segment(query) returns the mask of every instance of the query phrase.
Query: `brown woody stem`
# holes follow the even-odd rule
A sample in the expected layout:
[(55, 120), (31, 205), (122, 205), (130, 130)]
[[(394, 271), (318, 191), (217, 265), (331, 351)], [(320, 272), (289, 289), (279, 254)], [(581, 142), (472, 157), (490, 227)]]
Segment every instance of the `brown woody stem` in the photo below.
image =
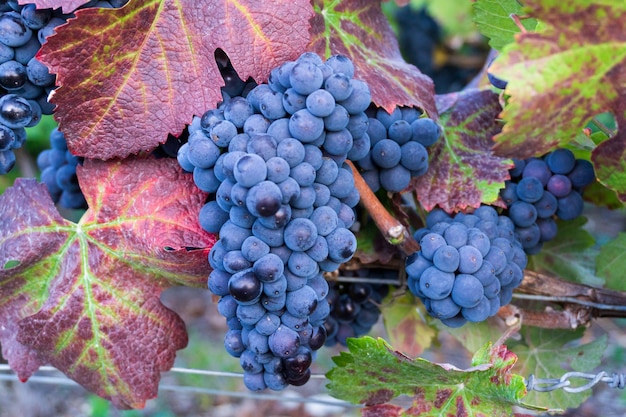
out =
[(556, 309), (548, 305), (543, 311), (538, 311), (516, 305), (515, 300), (513, 305), (503, 306), (497, 315), (506, 321), (514, 321), (515, 317), (519, 318), (524, 325), (553, 329), (573, 329), (588, 325), (594, 317), (626, 317), (626, 293), (618, 291), (592, 287), (585, 285), (562, 280), (547, 274), (527, 270), (522, 284), (518, 287), (514, 296), (516, 300), (531, 300), (551, 303), (552, 306), (559, 305), (561, 309)]
[(360, 203), (365, 207), (386, 240), (390, 243), (397, 246), (407, 256), (419, 250), (419, 245), (413, 238), (407, 228), (387, 211), (372, 191), (351, 161), (347, 160), (347, 163), (353, 171), (355, 185), (360, 195)]

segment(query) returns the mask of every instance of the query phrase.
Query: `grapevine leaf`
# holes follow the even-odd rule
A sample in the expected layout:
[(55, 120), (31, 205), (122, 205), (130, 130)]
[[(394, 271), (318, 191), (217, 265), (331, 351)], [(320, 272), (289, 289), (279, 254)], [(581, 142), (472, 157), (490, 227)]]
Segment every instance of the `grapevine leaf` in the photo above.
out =
[[(587, 124), (589, 129), (585, 129), (572, 140), (570, 148), (579, 159), (592, 160), (592, 153), (598, 146), (610, 139), (606, 132), (596, 129), (595, 123), (604, 123), (607, 129), (615, 130), (615, 122), (613, 117), (609, 112), (595, 117), (593, 122)], [(615, 188), (608, 188), (599, 181), (595, 181), (585, 187), (583, 196), (585, 200), (599, 207), (604, 207), (612, 210), (617, 209), (624, 208), (624, 204), (620, 200)], [(603, 182), (615, 182), (616, 178), (621, 176), (619, 172), (616, 173), (614, 169), (604, 170), (600, 161), (596, 168), (597, 174)], [(607, 157), (612, 158), (615, 156), (605, 154), (602, 159)], [(598, 154), (604, 153), (606, 149), (603, 148)], [(607, 161), (607, 164), (613, 164), (613, 161)], [(597, 130), (590, 133), (591, 129)]]
[(602, 286), (604, 281), (595, 274), (595, 260), (598, 252), (594, 247), (595, 241), (591, 234), (583, 228), (587, 221), (583, 216), (569, 221), (558, 221), (558, 234), (554, 240), (545, 242), (540, 252), (528, 258), (532, 270), (547, 272), (571, 281), (593, 286)]
[(49, 8), (54, 9), (61, 8), (63, 13), (69, 13), (75, 10), (79, 7), (89, 2), (89, 0), (18, 0), (18, 4), (22, 5), (31, 4), (35, 4), (38, 9), (45, 9)]
[[(606, 335), (596, 338), (592, 342), (585, 344), (575, 342), (583, 336), (584, 328), (575, 331), (548, 329), (542, 329), (534, 327), (523, 327), (522, 332), (523, 341), (519, 344), (510, 347), (520, 359), (514, 368), (516, 372), (527, 377), (533, 374), (538, 378), (559, 378), (566, 372), (570, 370), (582, 372), (589, 372), (599, 365), (603, 354), (607, 346), (607, 339)], [(564, 409), (578, 406), (591, 394), (590, 390), (579, 393), (573, 393), (557, 390), (550, 393), (549, 399), (544, 393), (532, 391), (527, 394), (526, 400), (533, 403), (549, 403), (551, 407)], [(579, 386), (579, 381), (572, 380), (572, 385)]]
[(445, 325), (439, 320), (436, 321), (437, 328), (450, 334), (462, 344), (464, 348), (471, 352), (475, 352), (487, 343), (497, 341), (506, 330), (501, 319), (495, 317), (483, 322), (475, 323), (470, 322), (458, 328), (451, 328)]
[(425, 321), (426, 313), (422, 304), (417, 301), (415, 297), (407, 293), (401, 297), (394, 297), (394, 294), (389, 294), (390, 302), (383, 302), (381, 309), (385, 327), (391, 344), (397, 349), (412, 357), (416, 357), (421, 354), (424, 350), (429, 348), (436, 336), (436, 330)]
[(457, 93), (453, 93), (437, 97), (443, 131), (442, 137), (429, 150), (431, 162), (428, 172), (416, 180), (413, 185), (422, 206), (428, 211), (437, 205), (449, 212), (470, 207), (477, 207), (482, 203), (492, 203), (497, 200), (499, 191), (504, 185), (504, 181), (509, 178), (508, 170), (513, 166), (512, 161), (493, 155), (491, 137), (498, 132), (501, 127), (496, 118), (501, 109), (497, 94), (487, 90), (476, 90), (472, 89)]
[(621, 291), (626, 291), (626, 279), (624, 279), (624, 271), (626, 271), (626, 261), (623, 255), (626, 250), (626, 233), (620, 233), (617, 237), (601, 247), (600, 252), (597, 258), (597, 273), (606, 280), (606, 288)]
[[(618, 134), (613, 138), (600, 144), (592, 153), (592, 159), (598, 180), (609, 189), (615, 190), (620, 201), (626, 202), (626, 130), (622, 127)], [(626, 125), (626, 103), (625, 103), (621, 113), (624, 117), (620, 121), (620, 126)]]
[[(421, 358), (413, 359), (393, 350), (384, 340), (364, 337), (357, 339), (348, 339), (349, 352), (342, 352), (332, 360), (337, 365), (326, 374), (330, 382), (327, 387), (332, 396), (355, 403), (363, 403), (366, 407), (362, 415), (433, 416), (485, 416), (502, 417), (511, 415), (513, 405), (523, 405), (520, 401), (526, 392), (523, 378), (510, 372), (517, 358), (503, 346), (485, 345), (473, 358), (472, 368), (461, 370), (451, 365), (433, 363)], [(412, 397), (412, 403), (407, 409), (386, 403), (392, 399), (403, 394)]]
[[(511, 17), (511, 15), (523, 15), (522, 5), (516, 0), (477, 0), (473, 5), (473, 19), (479, 31), (484, 35), (489, 38), (489, 45), (493, 48), (499, 51), (505, 46), (513, 42), (515, 34), (520, 33), (520, 29)], [(520, 19), (524, 28), (529, 31), (535, 30), (537, 24), (537, 20), (533, 18)]]
[(304, 51), (310, 38), (308, 31), (312, 10), (309, 3), (303, 1), (285, 2), (279, 7), (271, 0), (247, 0), (221, 3), (210, 0), (134, 0), (121, 9), (81, 9), (45, 43), (39, 57), (57, 76), (58, 87), (50, 101), (58, 106), (55, 115), (73, 153), (83, 156), (104, 159), (123, 157), (153, 148), (166, 140), (168, 133), (178, 135), (194, 115), (200, 115), (221, 101), (220, 86), (225, 85), (214, 58), (215, 48), (221, 48), (227, 53), (241, 78), (246, 79), (250, 76), (260, 82), (266, 80), (271, 69), (286, 60), (295, 58)]
[(313, 0), (315, 15), (311, 22), (312, 39), (310, 49), (325, 57), (335, 54), (343, 54), (351, 58), (355, 65), (355, 78), (366, 81), (370, 88), (373, 102), (378, 106), (385, 108), (390, 114), (396, 106), (415, 106), (421, 108), (432, 118), (437, 118), (437, 111), (434, 100), (434, 86), (432, 80), (421, 72), (414, 66), (405, 62), (401, 55), (396, 37), (380, 7), (380, 1), (364, 2), (360, 0)]
[(604, 207), (612, 210), (624, 208), (624, 203), (621, 202), (615, 191), (604, 186), (599, 182), (597, 181), (585, 187), (583, 196), (585, 200), (599, 207)]
[(83, 167), (77, 167), (77, 175), (90, 207), (77, 225), (64, 219), (57, 212), (45, 186), (30, 179), (20, 179), (0, 197), (0, 303), (0, 339), (5, 357), (22, 380), (26, 380), (41, 364), (50, 363), (88, 389), (111, 401), (119, 408), (142, 407), (145, 401), (156, 396), (160, 372), (172, 367), (176, 351), (186, 346), (187, 338), (184, 323), (175, 313), (161, 304), (159, 297), (162, 290), (175, 285), (206, 286), (207, 254), (216, 238), (202, 230), (197, 219), (206, 196), (195, 187), (190, 175), (183, 173), (175, 160), (130, 158), (116, 162), (86, 160)]
[[(522, 158), (545, 154), (555, 147), (571, 141), (591, 117), (602, 112), (618, 110), (621, 102), (625, 102), (624, 94), (616, 90), (626, 84), (626, 72), (619, 70), (625, 65), (626, 53), (626, 38), (623, 31), (626, 18), (626, 6), (625, 2), (578, 0), (565, 2), (556, 0), (526, 0), (530, 15), (540, 17), (546, 25), (541, 32), (517, 34), (515, 43), (506, 46), (491, 68), (491, 72), (500, 78), (508, 81), (506, 92), (510, 97), (507, 105), (501, 115), (506, 123), (501, 133), (495, 137), (496, 143), (495, 150), (499, 155)], [(612, 163), (623, 170), (623, 160), (613, 154)]]

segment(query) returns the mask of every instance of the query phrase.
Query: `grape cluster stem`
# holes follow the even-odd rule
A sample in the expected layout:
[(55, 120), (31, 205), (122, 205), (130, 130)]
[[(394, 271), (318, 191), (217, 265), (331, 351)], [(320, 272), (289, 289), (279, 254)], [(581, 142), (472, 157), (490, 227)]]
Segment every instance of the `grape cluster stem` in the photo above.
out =
[(366, 209), (385, 238), (389, 243), (398, 247), (407, 256), (419, 250), (420, 248), (419, 243), (412, 237), (407, 228), (389, 213), (384, 207), (362, 177), (359, 172), (351, 161), (345, 160), (353, 172), (355, 185), (360, 195), (360, 202)]

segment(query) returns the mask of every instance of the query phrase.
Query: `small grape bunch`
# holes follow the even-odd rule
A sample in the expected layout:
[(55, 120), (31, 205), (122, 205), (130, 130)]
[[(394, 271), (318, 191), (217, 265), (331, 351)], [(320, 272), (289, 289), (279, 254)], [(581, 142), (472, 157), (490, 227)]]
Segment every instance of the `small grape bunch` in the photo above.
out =
[(47, 187), (53, 201), (63, 207), (70, 209), (87, 209), (87, 203), (79, 185), (76, 173), (76, 166), (82, 163), (83, 158), (73, 155), (68, 149), (65, 137), (56, 127), (50, 134), (50, 148), (42, 151), (38, 156), (37, 160), (37, 164), (41, 172), (41, 180)]
[(346, 345), (346, 339), (350, 337), (357, 337), (367, 334), (377, 322), (381, 312), (379, 307), (383, 300), (389, 292), (389, 284), (367, 282), (375, 278), (387, 279), (391, 281), (398, 279), (398, 271), (378, 268), (365, 268), (357, 271), (345, 271), (344, 274), (351, 274), (360, 279), (360, 282), (335, 282), (331, 283), (327, 298), (330, 305), (330, 314), (325, 323), (327, 337), (325, 345), (330, 346), (337, 344)]
[(408, 287), (411, 292), (422, 300), (428, 313), (450, 327), (458, 327), (468, 322), (480, 322), (496, 314), (500, 307), (509, 303), (512, 298), (512, 291), (522, 283), (524, 269), (527, 263), (527, 257), (519, 241), (515, 238), (513, 222), (506, 216), (499, 215), (493, 207), (482, 205), (471, 214), (459, 213), (452, 217), (438, 208), (427, 215), (426, 227), (415, 232), (414, 236), (420, 243), (421, 249), (407, 258), (405, 267), (408, 278)]
[(427, 149), (437, 141), (441, 134), (441, 128), (436, 122), (422, 114), (418, 109), (409, 107), (398, 107), (390, 114), (382, 108), (371, 107), (368, 111), (367, 134), (369, 145), (356, 141), (348, 157), (357, 164), (362, 171), (361, 175), (371, 189), (375, 192), (381, 188), (393, 192), (400, 192), (408, 186), (412, 178), (424, 175), (428, 169), (428, 153)]
[(596, 179), (592, 164), (588, 160), (577, 159), (570, 150), (563, 148), (549, 153), (542, 158), (531, 158), (523, 160), (514, 160), (515, 166), (510, 171), (511, 180), (505, 181), (505, 187), (500, 192), (500, 196), (507, 206), (504, 215), (508, 215), (515, 225), (515, 233), (527, 254), (537, 254), (545, 243), (555, 238), (557, 231), (556, 218), (563, 220), (571, 220), (581, 216), (583, 209), (582, 190)]

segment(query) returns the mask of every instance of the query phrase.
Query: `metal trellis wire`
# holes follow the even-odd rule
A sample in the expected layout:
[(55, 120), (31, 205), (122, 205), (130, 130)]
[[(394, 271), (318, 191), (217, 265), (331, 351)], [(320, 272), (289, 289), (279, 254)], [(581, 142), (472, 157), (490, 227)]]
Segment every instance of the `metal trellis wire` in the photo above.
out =
[[(612, 388), (623, 389), (626, 387), (626, 374), (622, 373), (614, 373), (610, 374), (604, 371), (602, 371), (596, 374), (579, 372), (568, 372), (562, 375), (561, 378), (537, 378), (531, 374), (525, 382), (526, 387), (528, 391), (549, 392), (561, 389), (570, 393), (578, 393), (592, 388), (600, 382), (606, 383), (608, 387)], [(572, 379), (577, 379), (588, 380), (585, 384), (578, 386), (573, 386)]]
[(626, 306), (619, 305), (615, 305), (599, 303), (591, 301), (581, 300), (574, 297), (558, 296), (548, 296), (518, 293), (514, 293), (513, 297), (518, 299), (522, 299), (538, 301), (564, 302), (574, 304), (576, 304), (596, 309), (603, 310), (626, 311)]
[[(237, 398), (242, 398), (260, 400), (269, 400), (285, 402), (310, 403), (347, 408), (360, 408), (363, 406), (356, 404), (352, 404), (341, 400), (335, 399), (327, 395), (321, 396), (301, 396), (265, 393), (258, 393), (246, 391), (231, 391), (184, 385), (160, 384), (159, 390), (190, 393), (204, 395), (227, 396)], [(33, 375), (27, 381), (31, 383), (58, 385), (56, 386), (81, 387), (78, 383), (64, 376), (57, 376), (63, 374), (55, 368), (50, 366), (41, 366), (37, 372), (50, 373), (54, 375)], [(174, 367), (169, 371), (173, 373), (192, 374), (208, 376), (239, 378), (243, 378), (243, 373), (215, 371)], [(19, 382), (19, 379), (8, 364), (0, 364), (0, 381), (13, 382)], [(325, 379), (325, 374), (312, 374), (310, 379)]]
[[(538, 378), (531, 374), (524, 382), (528, 391), (549, 392), (561, 389), (569, 393), (578, 393), (591, 389), (599, 383), (605, 383), (609, 388), (626, 389), (626, 373), (610, 373), (603, 371), (595, 374), (572, 371), (564, 374), (559, 378)], [(347, 408), (359, 408), (363, 405), (357, 405), (331, 398), (289, 396), (276, 394), (228, 391), (192, 386), (163, 384), (158, 387), (161, 390), (209, 395), (220, 395), (241, 398), (298, 402), (303, 403), (309, 402)], [(239, 378), (243, 378), (243, 373), (215, 371), (174, 367), (169, 371), (175, 373), (192, 374), (209, 376)], [(37, 383), (79, 387), (77, 383), (63, 376), (49, 375), (36, 375), (29, 378), (29, 382)], [(0, 381), (17, 382), (20, 381), (8, 365), (0, 363)], [(42, 366), (38, 372), (62, 374), (56, 368), (49, 366)], [(311, 379), (325, 379), (325, 374), (312, 374)], [(575, 386), (573, 380), (582, 380), (589, 381), (581, 385)]]

